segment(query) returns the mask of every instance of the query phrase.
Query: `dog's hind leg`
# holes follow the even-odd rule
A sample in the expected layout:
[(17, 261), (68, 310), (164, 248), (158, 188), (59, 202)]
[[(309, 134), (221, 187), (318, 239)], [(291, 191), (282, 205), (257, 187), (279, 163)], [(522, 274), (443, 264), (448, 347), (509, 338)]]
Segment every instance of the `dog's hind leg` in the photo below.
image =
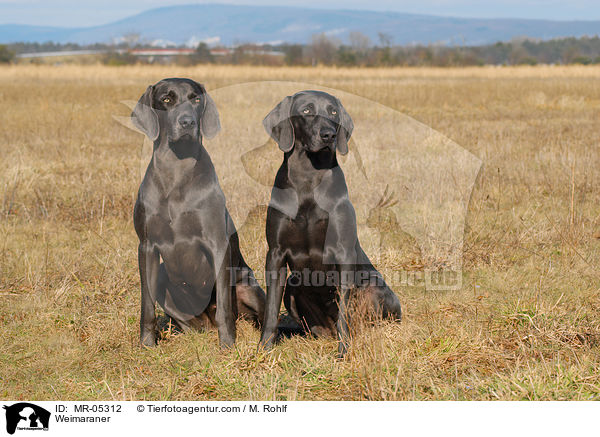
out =
[(254, 277), (249, 269), (243, 276), (241, 280), (236, 283), (235, 288), (236, 303), (238, 316), (251, 321), (256, 328), (260, 329), (264, 320), (265, 294)]

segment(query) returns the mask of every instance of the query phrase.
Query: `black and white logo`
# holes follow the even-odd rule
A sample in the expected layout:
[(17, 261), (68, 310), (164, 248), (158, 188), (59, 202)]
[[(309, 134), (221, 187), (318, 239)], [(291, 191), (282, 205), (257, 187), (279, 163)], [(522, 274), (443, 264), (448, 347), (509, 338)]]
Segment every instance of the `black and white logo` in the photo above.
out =
[(6, 429), (9, 434), (14, 434), (16, 430), (48, 430), (51, 413), (45, 409), (34, 404), (22, 402), (7, 406), (2, 407), (6, 410)]

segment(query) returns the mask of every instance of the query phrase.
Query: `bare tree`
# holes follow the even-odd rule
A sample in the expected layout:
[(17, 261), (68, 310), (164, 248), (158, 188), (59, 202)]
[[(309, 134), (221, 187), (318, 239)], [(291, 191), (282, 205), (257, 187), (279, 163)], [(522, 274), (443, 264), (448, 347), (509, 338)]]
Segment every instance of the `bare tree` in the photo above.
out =
[(379, 41), (381, 46), (384, 47), (391, 47), (393, 39), (393, 36), (387, 33), (383, 32), (379, 32), (378, 35)]
[(337, 46), (339, 45), (339, 41), (333, 38), (328, 37), (324, 32), (320, 34), (316, 34), (312, 36), (312, 41), (310, 51), (313, 66), (319, 63), (329, 64), (333, 62)]
[(368, 51), (371, 46), (371, 42), (370, 38), (366, 35), (358, 31), (353, 31), (349, 33), (349, 38), (350, 44), (353, 50), (359, 55), (364, 56)]
[(10, 50), (4, 45), (0, 45), (0, 63), (7, 63), (11, 62), (14, 58), (15, 57), (15, 53), (11, 50)]
[(122, 38), (122, 42), (125, 46), (130, 47), (134, 47), (139, 44), (141, 43), (141, 38), (139, 33), (126, 33), (128, 34), (124, 34)]
[(385, 65), (390, 65), (393, 63), (392, 54), (392, 46), (393, 36), (387, 33), (383, 32), (378, 33), (379, 42), (381, 46), (381, 50), (379, 52), (379, 58), (378, 63)]

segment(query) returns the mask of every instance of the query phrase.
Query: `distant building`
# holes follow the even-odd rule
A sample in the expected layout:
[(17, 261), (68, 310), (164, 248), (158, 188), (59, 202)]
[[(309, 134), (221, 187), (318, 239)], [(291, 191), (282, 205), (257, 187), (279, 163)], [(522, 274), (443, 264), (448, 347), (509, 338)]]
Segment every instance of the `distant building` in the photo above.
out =
[(210, 54), (213, 56), (224, 56), (231, 55), (233, 52), (233, 50), (228, 48), (220, 47), (221, 48), (216, 48), (210, 49)]
[(142, 49), (132, 49), (128, 52), (136, 56), (171, 56), (188, 55), (192, 55), (195, 51), (195, 49), (187, 48), (146, 48)]

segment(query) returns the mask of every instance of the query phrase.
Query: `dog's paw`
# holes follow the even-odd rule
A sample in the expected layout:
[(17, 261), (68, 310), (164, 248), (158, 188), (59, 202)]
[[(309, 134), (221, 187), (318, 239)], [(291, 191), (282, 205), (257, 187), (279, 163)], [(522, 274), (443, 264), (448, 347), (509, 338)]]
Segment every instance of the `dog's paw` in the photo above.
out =
[(269, 334), (264, 332), (261, 334), (261, 338), (259, 342), (258, 349), (258, 350), (262, 350), (266, 352), (272, 350), (276, 342), (277, 337), (277, 333), (276, 331), (271, 334)]
[(347, 356), (348, 349), (348, 345), (343, 341), (338, 341), (338, 351), (336, 357), (339, 360), (344, 360)]
[(219, 334), (219, 343), (221, 348), (226, 350), (229, 349), (233, 348), (233, 347), (235, 343), (235, 335), (228, 334), (224, 335), (223, 334)]
[(143, 347), (152, 347), (156, 346), (156, 336), (155, 332), (147, 332), (142, 334), (140, 337), (140, 345)]

